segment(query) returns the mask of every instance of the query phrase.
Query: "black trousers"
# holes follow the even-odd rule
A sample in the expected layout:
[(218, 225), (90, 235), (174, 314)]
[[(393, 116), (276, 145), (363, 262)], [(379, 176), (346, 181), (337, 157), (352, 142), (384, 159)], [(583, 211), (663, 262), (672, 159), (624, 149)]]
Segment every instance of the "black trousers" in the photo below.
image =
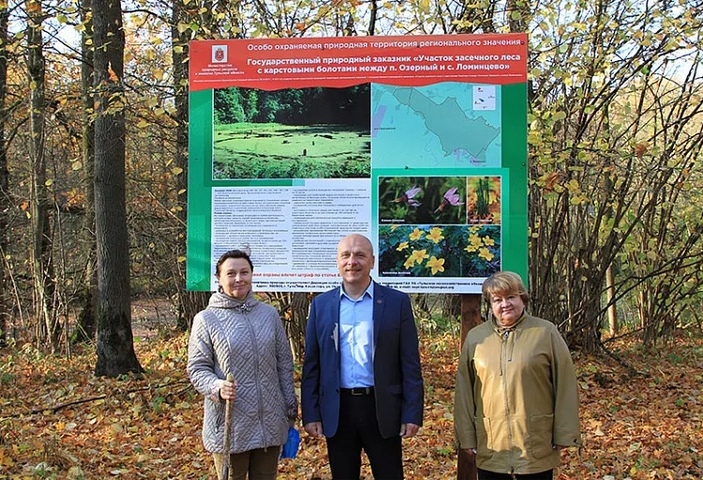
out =
[(515, 475), (491, 472), (486, 470), (478, 469), (478, 480), (553, 480), (553, 470), (532, 474)]
[(387, 439), (382, 438), (377, 423), (375, 400), (373, 394), (357, 396), (353, 396), (342, 390), (340, 401), (340, 415), (338, 428), (336, 434), (332, 437), (327, 438), (327, 445), (331, 471), (333, 480), (358, 480), (360, 476), (361, 462), (361, 454), (362, 448), (369, 459), (374, 480), (403, 480), (402, 447), (400, 434)]

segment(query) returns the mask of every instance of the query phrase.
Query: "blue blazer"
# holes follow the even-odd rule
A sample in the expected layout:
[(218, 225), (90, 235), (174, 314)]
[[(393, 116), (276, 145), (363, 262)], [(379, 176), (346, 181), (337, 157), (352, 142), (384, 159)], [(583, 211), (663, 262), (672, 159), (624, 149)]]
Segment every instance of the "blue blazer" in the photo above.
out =
[[(417, 332), (408, 294), (374, 283), (373, 329), (374, 333), (374, 389), (378, 424), (381, 435), (385, 438), (399, 435), (401, 423), (422, 425), (424, 390), (420, 363)], [(307, 323), (305, 351), (301, 389), (302, 424), (321, 421), (325, 437), (333, 437), (337, 431), (340, 409), (340, 365), (339, 338), (340, 286), (313, 298)]]

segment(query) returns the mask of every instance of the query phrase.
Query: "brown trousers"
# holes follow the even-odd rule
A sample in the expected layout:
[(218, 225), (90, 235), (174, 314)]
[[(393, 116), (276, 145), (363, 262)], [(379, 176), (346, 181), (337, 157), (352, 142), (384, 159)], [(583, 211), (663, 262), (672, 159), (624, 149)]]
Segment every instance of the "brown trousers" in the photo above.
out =
[(232, 454), (230, 460), (229, 479), (222, 479), (222, 471), (224, 454), (213, 454), (218, 480), (275, 480), (277, 475), (278, 465), (281, 447), (272, 447), (256, 449), (240, 453)]

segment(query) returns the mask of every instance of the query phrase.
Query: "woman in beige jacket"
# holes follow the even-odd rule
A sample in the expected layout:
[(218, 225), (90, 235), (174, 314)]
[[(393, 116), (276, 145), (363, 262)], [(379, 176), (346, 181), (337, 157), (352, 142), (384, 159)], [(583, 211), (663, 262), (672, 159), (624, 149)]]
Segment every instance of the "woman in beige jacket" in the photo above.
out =
[(475, 457), (479, 480), (552, 480), (553, 470), (560, 462), (559, 450), (564, 447), (580, 445), (579, 410), (577, 383), (573, 364), (567, 345), (553, 323), (526, 314), (525, 309), (530, 299), (519, 275), (512, 272), (498, 272), (483, 282), (482, 293), (494, 313), (492, 319), (472, 329), (467, 335), (459, 361), (454, 410), (457, 445), (468, 454)]

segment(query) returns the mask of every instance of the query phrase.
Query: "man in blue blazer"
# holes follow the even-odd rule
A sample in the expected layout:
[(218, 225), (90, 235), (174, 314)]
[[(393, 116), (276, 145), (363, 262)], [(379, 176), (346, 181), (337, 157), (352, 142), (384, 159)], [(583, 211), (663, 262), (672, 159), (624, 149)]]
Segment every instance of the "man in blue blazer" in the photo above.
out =
[(399, 480), (403, 478), (402, 439), (414, 436), (422, 424), (424, 391), (419, 354), (417, 332), (408, 295), (375, 283), (370, 276), (374, 263), (373, 246), (363, 235), (351, 234), (338, 243), (337, 262), (343, 285), (318, 296), (313, 300), (307, 324), (305, 352), (301, 390), (302, 417), (305, 430), (314, 437), (326, 436), (332, 480), (359, 480), (362, 449), (367, 453), (375, 480)]

